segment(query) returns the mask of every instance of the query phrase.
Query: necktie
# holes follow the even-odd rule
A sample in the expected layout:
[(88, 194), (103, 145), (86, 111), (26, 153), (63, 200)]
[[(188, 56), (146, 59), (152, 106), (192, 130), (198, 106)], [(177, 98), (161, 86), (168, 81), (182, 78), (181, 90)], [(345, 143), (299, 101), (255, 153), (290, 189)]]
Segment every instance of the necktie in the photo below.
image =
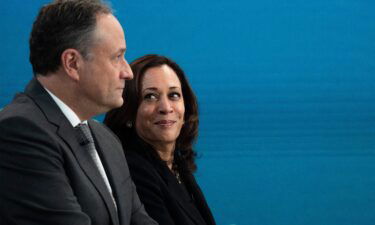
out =
[(117, 206), (115, 200), (113, 196), (112, 190), (107, 177), (103, 166), (99, 156), (95, 147), (95, 145), (93, 137), (91, 133), (90, 129), (87, 124), (83, 123), (79, 123), (75, 128), (76, 131), (78, 136), (79, 142), (87, 151), (90, 155), (97, 167), (110, 193), (115, 206), (117, 209)]

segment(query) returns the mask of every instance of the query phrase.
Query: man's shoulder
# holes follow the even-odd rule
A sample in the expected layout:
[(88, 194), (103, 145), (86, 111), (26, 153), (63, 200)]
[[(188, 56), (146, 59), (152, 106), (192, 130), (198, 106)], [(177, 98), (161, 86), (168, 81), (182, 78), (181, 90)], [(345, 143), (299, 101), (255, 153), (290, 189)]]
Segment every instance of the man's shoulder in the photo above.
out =
[(109, 142), (116, 145), (116, 147), (121, 149), (122, 152), (122, 146), (120, 141), (118, 137), (105, 125), (97, 120), (93, 119), (90, 119), (88, 122), (90, 127), (96, 138), (99, 138), (101, 142), (102, 141), (104, 140), (108, 143)]
[(15, 149), (26, 149), (32, 146), (38, 146), (34, 148), (44, 152), (47, 148), (42, 149), (42, 146), (55, 146), (55, 141), (54, 130), (45, 118), (45, 117), (38, 107), (26, 96), (20, 96), (15, 98), (15, 100), (4, 108), (0, 113), (0, 142), (5, 145), (1, 147), (3, 151), (4, 148)]
[(38, 113), (38, 108), (32, 99), (28, 96), (23, 93), (19, 93), (15, 95), (15, 96), (11, 103), (10, 103), (3, 108), (0, 112), (0, 122), (3, 120), (14, 117), (22, 117), (29, 118), (35, 116), (35, 113)]
[(105, 125), (99, 121), (95, 119), (91, 119), (89, 120), (88, 121), (89, 125), (91, 129), (95, 130), (95, 132), (98, 132), (102, 134), (103, 135), (109, 136), (115, 138), (115, 134)]
[(13, 126), (18, 127), (19, 132), (21, 133), (25, 132), (33, 127), (44, 131), (44, 133), (55, 130), (55, 126), (53, 126), (48, 120), (44, 112), (35, 102), (32, 98), (27, 95), (23, 93), (18, 93), (14, 98), (11, 103), (5, 106), (0, 112), (0, 126), (3, 131), (11, 129), (9, 126)]
[(99, 121), (95, 119), (89, 119), (88, 122), (89, 124), (92, 129), (107, 130), (104, 125), (105, 124), (103, 124)]

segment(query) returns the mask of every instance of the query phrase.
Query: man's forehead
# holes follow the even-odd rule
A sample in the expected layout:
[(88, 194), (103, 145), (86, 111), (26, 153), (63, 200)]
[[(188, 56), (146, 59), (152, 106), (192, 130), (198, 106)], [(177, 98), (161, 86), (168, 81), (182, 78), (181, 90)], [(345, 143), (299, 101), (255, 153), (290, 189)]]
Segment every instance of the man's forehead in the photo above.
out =
[(112, 43), (112, 44), (117, 46), (115, 49), (119, 51), (126, 48), (125, 35), (121, 25), (115, 17), (111, 14), (101, 14), (101, 15), (97, 17), (97, 22), (96, 27), (93, 33), (95, 41), (98, 44), (102, 44), (103, 42), (107, 42), (108, 44)]

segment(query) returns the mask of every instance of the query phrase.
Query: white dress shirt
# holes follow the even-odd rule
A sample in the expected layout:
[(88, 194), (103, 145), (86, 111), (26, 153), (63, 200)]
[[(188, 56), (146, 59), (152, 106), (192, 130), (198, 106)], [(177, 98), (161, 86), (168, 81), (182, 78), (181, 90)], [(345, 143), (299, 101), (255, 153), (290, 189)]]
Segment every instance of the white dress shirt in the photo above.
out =
[[(87, 120), (83, 121), (81, 121), (75, 112), (61, 100), (47, 89), (48, 88), (44, 88), (52, 98), (66, 117), (73, 127), (76, 127), (78, 124), (83, 123), (87, 124)], [(90, 154), (94, 161), (109, 191), (111, 195), (116, 208), (116, 204), (115, 200), (113, 196), (112, 188), (111, 187), (104, 168), (100, 158), (96, 150), (94, 152)]]

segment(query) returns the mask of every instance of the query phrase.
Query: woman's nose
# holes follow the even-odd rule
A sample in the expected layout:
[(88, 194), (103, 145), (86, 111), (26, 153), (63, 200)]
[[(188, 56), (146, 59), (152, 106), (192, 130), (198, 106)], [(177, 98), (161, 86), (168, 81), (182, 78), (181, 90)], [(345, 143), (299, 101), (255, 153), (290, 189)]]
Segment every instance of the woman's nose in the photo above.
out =
[(159, 113), (164, 114), (170, 113), (173, 112), (173, 108), (171, 103), (169, 99), (166, 97), (164, 97), (159, 100), (159, 104), (158, 109)]

